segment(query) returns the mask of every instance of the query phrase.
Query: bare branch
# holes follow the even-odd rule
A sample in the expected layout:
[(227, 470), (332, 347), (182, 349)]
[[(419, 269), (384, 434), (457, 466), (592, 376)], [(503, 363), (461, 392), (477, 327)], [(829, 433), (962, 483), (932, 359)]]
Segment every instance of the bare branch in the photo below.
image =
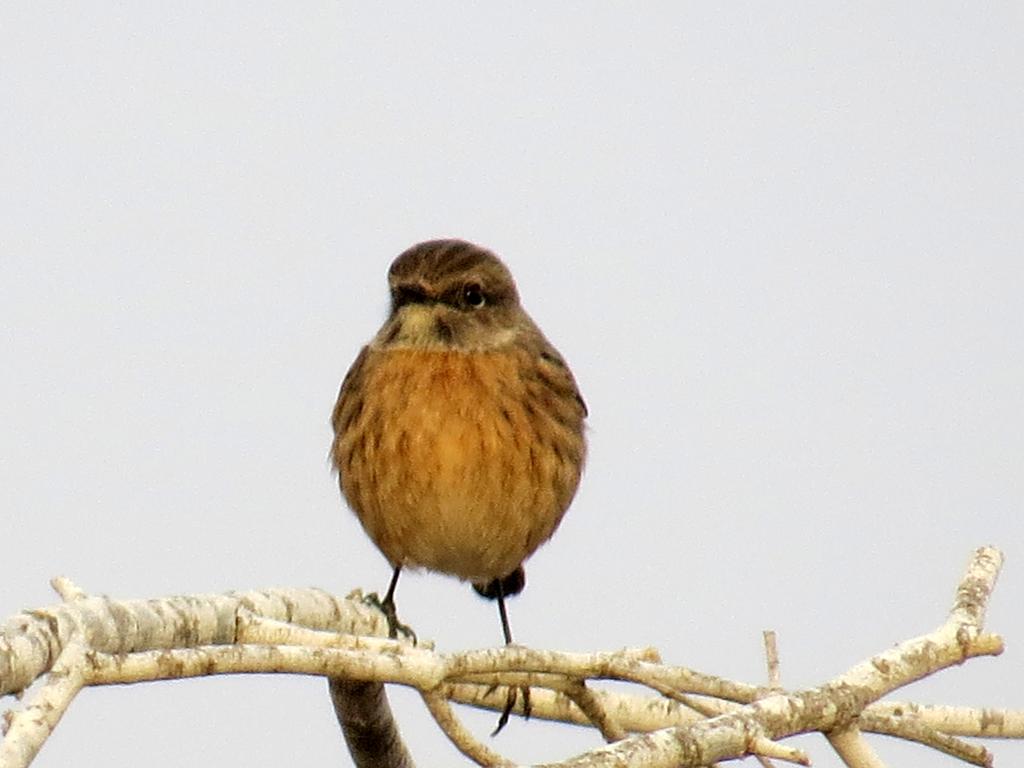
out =
[(775, 758), (787, 762), (807, 766), (811, 765), (811, 759), (804, 751), (772, 741), (764, 737), (759, 736), (752, 739), (750, 754), (765, 758)]
[(830, 743), (846, 765), (850, 768), (885, 768), (885, 765), (863, 737), (859, 729), (854, 726), (836, 730), (826, 734)]
[(981, 620), (1002, 560), (999, 552), (990, 548), (977, 549), (958, 588), (954, 608), (946, 622), (933, 633), (903, 643), (860, 664), (821, 688), (786, 695), (778, 694), (759, 700), (737, 712), (712, 718), (684, 729), (672, 728), (636, 736), (560, 764), (564, 766), (676, 766), (697, 766), (749, 753), (751, 732), (775, 739), (806, 730), (839, 733), (839, 744), (866, 761), (870, 757), (855, 745), (861, 738), (841, 735), (867, 705), (891, 691), (938, 670), (977, 655), (996, 655), (1003, 649), (999, 637), (981, 635)]
[(441, 695), (432, 692), (422, 694), (424, 701), (435, 720), (456, 747), (466, 756), (481, 766), (510, 766), (514, 764), (478, 741), (461, 723), (455, 716), (447, 700)]
[[(977, 765), (990, 765), (989, 751), (958, 736), (1024, 737), (1024, 713), (877, 702), (891, 691), (974, 656), (1000, 654), (1003, 640), (984, 631), (982, 620), (1003, 559), (995, 549), (976, 550), (945, 621), (936, 630), (873, 656), (819, 687), (790, 693), (779, 689), (778, 653), (770, 634), (765, 637), (771, 690), (662, 664), (656, 651), (646, 648), (584, 654), (537, 650), (514, 646), (443, 655), (424, 644), (385, 639), (386, 620), (357, 594), (342, 599), (317, 590), (285, 590), (130, 601), (91, 596), (63, 577), (52, 582), (65, 602), (15, 616), (0, 627), (0, 693), (17, 693), (49, 671), (48, 677), (22, 709), (5, 715), (9, 729), (0, 749), (0, 767), (21, 768), (29, 763), (82, 686), (211, 675), (261, 672), (326, 676), (341, 727), (358, 766), (412, 767), (412, 759), (402, 743), (382, 685), (387, 682), (417, 688), (437, 722), (459, 749), (481, 765), (509, 765), (509, 761), (475, 739), (456, 718), (448, 700), (499, 710), (505, 706), (507, 687), (531, 687), (533, 716), (597, 727), (611, 744), (552, 766), (705, 766), (747, 755), (807, 764), (807, 755), (777, 741), (799, 732), (822, 731), (849, 766), (872, 768), (881, 764), (861, 732), (883, 733), (915, 741)], [(634, 683), (660, 695), (635, 695), (594, 687), (602, 679)]]
[(581, 680), (572, 680), (565, 687), (563, 691), (598, 730), (607, 742), (619, 741), (627, 736), (627, 732), (610, 716), (603, 706), (601, 699)]
[(877, 702), (866, 711), (880, 717), (902, 718), (908, 716), (914, 716), (923, 723), (937, 730), (951, 735), (990, 738), (1024, 739), (1024, 712), (992, 708), (976, 708), (917, 704), (905, 702)]
[[(634, 695), (595, 689), (593, 693), (606, 713), (627, 732), (645, 732), (672, 725), (689, 725), (701, 720), (700, 716), (675, 702), (664, 698)], [(569, 697), (562, 693), (549, 690), (540, 689), (531, 691), (531, 717), (586, 726), (591, 724), (590, 720)], [(500, 711), (504, 705), (506, 694), (504, 687), (492, 687), (472, 684), (461, 683), (444, 686), (444, 695), (452, 701), (479, 708)]]
[(360, 682), (330, 677), (328, 681), (330, 694), (337, 718), (356, 768), (414, 768), (414, 763), (401, 738), (384, 690), (384, 685), (377, 682)]
[(888, 735), (920, 743), (974, 765), (992, 766), (992, 755), (982, 746), (969, 743), (955, 736), (937, 730), (913, 715), (906, 715), (899, 717), (883, 717), (868, 710), (861, 714), (859, 724), (862, 730)]
[(76, 643), (67, 646), (56, 661), (46, 681), (23, 710), (11, 713), (8, 719), (9, 727), (0, 746), (0, 766), (27, 766), (35, 756), (85, 683), (85, 647)]
[(97, 596), (80, 596), (70, 602), (18, 614), (0, 625), (0, 695), (19, 692), (48, 671), (52, 662), (74, 638), (93, 651), (122, 654), (142, 651), (234, 643), (238, 615), (243, 608), (267, 618), (292, 622), (310, 628), (357, 634), (387, 634), (385, 621), (380, 613), (361, 602), (361, 595), (340, 598), (317, 589), (284, 590), (175, 597), (150, 600), (117, 601)]

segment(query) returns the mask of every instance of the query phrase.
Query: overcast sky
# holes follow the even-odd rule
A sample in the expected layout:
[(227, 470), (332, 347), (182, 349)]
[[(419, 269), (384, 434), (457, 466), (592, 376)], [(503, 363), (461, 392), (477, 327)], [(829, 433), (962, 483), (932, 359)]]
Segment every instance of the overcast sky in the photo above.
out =
[[(590, 462), (579, 494), (556, 537), (528, 563), (528, 589), (509, 604), (514, 634), (527, 645), (582, 651), (655, 644), (668, 661), (756, 684), (765, 681), (761, 630), (778, 631), (784, 685), (810, 686), (942, 621), (972, 549), (991, 542), (1008, 555), (988, 625), (1008, 639), (1004, 657), (971, 662), (897, 694), (914, 701), (1024, 708), (1024, 262), (1024, 14), (1019, 3), (568, 4), (432, 3), (414, 9), (380, 3), (0, 4), (0, 538), (4, 560), (0, 617), (55, 601), (47, 579), (65, 573), (88, 590), (125, 598), (280, 586), (385, 589), (390, 571), (342, 502), (328, 463), (329, 417), (341, 377), (386, 313), (386, 270), (393, 256), (420, 239), (459, 235), (496, 250), (511, 266), (527, 309), (570, 362), (589, 405)], [(237, 677), (84, 691), (38, 758), (37, 766), (349, 765), (321, 679)], [(401, 617), (446, 650), (494, 645), (501, 639), (495, 608), (449, 577), (408, 575), (397, 592)], [(600, 743), (588, 731), (516, 720), (491, 744), (521, 762), (563, 758)], [(425, 767), (457, 761), (414, 695), (391, 695), (415, 758)], [(896, 765), (954, 766), (952, 759), (873, 736), (872, 744)], [(839, 764), (819, 736), (796, 740), (825, 768)], [(1024, 745), (994, 744), (1001, 766), (1024, 761)], [(485, 735), (495, 716), (470, 713), (471, 727)]]

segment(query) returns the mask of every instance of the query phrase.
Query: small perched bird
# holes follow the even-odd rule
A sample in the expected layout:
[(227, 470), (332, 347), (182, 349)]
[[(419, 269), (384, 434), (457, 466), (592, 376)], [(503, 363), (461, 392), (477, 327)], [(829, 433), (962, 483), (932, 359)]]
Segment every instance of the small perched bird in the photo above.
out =
[[(525, 587), (524, 561), (554, 533), (577, 491), (585, 458), (584, 419), (588, 412), (569, 367), (521, 306), (512, 275), (500, 259), (485, 248), (460, 240), (434, 240), (415, 245), (398, 256), (388, 270), (392, 310), (378, 333), (360, 353), (343, 380), (332, 420), (335, 435), (331, 453), (343, 494), (369, 536), (395, 570), (382, 604), (393, 637), (401, 627), (394, 608), (394, 592), (402, 568), (424, 568), (470, 581), (479, 594), (497, 601), (505, 642), (512, 642), (504, 600)], [(514, 704), (513, 692), (498, 729)]]

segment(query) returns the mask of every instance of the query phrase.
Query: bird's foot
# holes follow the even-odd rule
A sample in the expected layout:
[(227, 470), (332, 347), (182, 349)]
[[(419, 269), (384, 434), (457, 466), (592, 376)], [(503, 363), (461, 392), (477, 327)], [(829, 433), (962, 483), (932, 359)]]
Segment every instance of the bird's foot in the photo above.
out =
[(388, 626), (389, 638), (398, 639), (399, 632), (416, 646), (418, 640), (416, 634), (412, 628), (398, 620), (395, 602), (389, 599), (382, 600), (376, 593), (371, 593), (364, 598), (365, 603), (381, 611), (385, 616)]
[(524, 719), (529, 719), (532, 711), (530, 697), (530, 688), (527, 686), (509, 686), (507, 694), (506, 702), (495, 729), (491, 734), (492, 738), (502, 731), (509, 721), (511, 714), (517, 703), (520, 692), (522, 696), (522, 712)]

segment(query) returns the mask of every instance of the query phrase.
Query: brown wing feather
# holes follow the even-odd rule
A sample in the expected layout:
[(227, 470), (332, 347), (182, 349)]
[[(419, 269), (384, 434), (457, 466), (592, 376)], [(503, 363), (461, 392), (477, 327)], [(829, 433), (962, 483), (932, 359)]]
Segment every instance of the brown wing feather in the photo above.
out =
[[(347, 429), (353, 419), (357, 418), (363, 407), (362, 398), (357, 393), (361, 393), (364, 374), (364, 367), (368, 352), (368, 346), (364, 346), (343, 379), (332, 415), (331, 421), (335, 436), (334, 447), (336, 448), (339, 436)], [(331, 451), (337, 461), (336, 450)]]

